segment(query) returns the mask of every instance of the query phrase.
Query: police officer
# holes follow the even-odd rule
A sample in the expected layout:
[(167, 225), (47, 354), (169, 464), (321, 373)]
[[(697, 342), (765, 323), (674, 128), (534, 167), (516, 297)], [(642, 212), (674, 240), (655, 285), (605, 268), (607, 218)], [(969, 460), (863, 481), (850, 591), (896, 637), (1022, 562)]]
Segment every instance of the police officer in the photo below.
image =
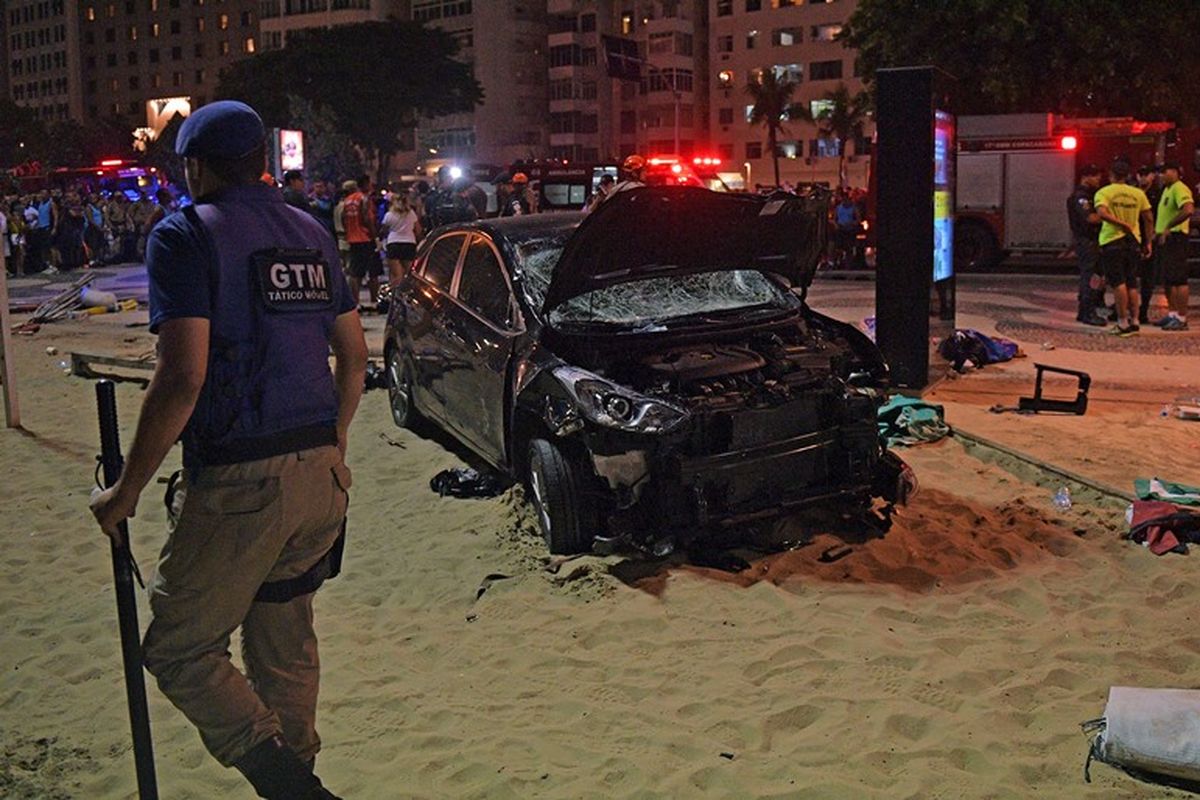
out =
[(1094, 164), (1087, 164), (1081, 170), (1079, 182), (1067, 201), (1067, 212), (1079, 269), (1077, 321), (1088, 325), (1105, 326), (1108, 321), (1100, 316), (1099, 310), (1103, 305), (1103, 289), (1093, 289), (1092, 282), (1097, 282), (1099, 251), (1098, 238), (1102, 221), (1093, 207), (1093, 197), (1102, 180), (1102, 170)]
[[(135, 513), (140, 495), (177, 439), (182, 438), (184, 471), (170, 498), (171, 526), (150, 589), (151, 620), (144, 641), (144, 662), (163, 692), (198, 729), (209, 752), (225, 766), (237, 766), (263, 798), (333, 798), (312, 771), (320, 742), (314, 726), (319, 670), (313, 622), (313, 591), (338, 570), (351, 475), (344, 464), (347, 432), (363, 391), (366, 349), (355, 303), (342, 277), (333, 240), (311, 215), (286, 205), (277, 189), (259, 183), (265, 160), (265, 129), (256, 111), (238, 101), (219, 101), (200, 108), (185, 121), (175, 141), (196, 206), (166, 218), (149, 236), (150, 328), (159, 335), (158, 359), (121, 480), (93, 499), (92, 510), (105, 533), (117, 537), (117, 523)], [(230, 632), (241, 625), (246, 676), (229, 661)], [(330, 347), (337, 362), (332, 375), (327, 361)]]
[(444, 165), (437, 170), (438, 185), (429, 195), (425, 203), (426, 213), (429, 219), (430, 229), (454, 222), (475, 220), (480, 216), (476, 208), (466, 196), (463, 189), (454, 177), (450, 166)]

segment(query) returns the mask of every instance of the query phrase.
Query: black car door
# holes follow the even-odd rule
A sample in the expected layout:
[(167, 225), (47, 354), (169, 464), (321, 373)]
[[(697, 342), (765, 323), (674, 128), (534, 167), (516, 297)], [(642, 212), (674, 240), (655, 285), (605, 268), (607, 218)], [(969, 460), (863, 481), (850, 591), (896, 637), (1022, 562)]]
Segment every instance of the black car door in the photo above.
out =
[(449, 340), (453, 341), (464, 368), (448, 371), (444, 375), (446, 417), (479, 453), (494, 464), (502, 465), (506, 462), (505, 439), (507, 372), (513, 341), (522, 328), (507, 276), (498, 251), (490, 239), (480, 234), (474, 234), (464, 254), (454, 288), (455, 309), (446, 313)]
[(445, 393), (446, 375), (461, 366), (458, 347), (448, 332), (446, 317), (456, 307), (450, 295), (458, 264), (469, 237), (465, 232), (445, 234), (432, 244), (418, 270), (420, 281), (412, 292), (407, 293), (406, 331), (411, 341), (414, 372), (413, 389), (417, 404), (425, 413), (441, 418), (445, 416)]

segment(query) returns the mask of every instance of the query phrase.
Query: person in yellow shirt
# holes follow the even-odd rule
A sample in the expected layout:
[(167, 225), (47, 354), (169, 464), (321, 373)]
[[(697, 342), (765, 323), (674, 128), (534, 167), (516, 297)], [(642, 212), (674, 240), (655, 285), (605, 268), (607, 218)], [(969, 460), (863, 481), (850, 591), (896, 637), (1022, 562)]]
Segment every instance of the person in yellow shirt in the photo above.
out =
[(1167, 316), (1158, 323), (1164, 331), (1188, 331), (1187, 315), (1189, 299), (1187, 254), (1190, 217), (1194, 210), (1193, 196), (1189, 188), (1180, 178), (1180, 165), (1176, 163), (1167, 163), (1163, 170), (1164, 188), (1158, 205), (1155, 223), (1156, 242), (1162, 274), (1170, 311)]
[(1130, 336), (1139, 332), (1137, 317), (1140, 301), (1138, 286), (1139, 248), (1141, 257), (1149, 258), (1153, 249), (1152, 239), (1154, 227), (1150, 203), (1141, 188), (1125, 184), (1130, 172), (1129, 163), (1119, 160), (1110, 165), (1110, 183), (1096, 192), (1093, 205), (1102, 222), (1098, 239), (1100, 247), (1099, 266), (1108, 284), (1113, 289), (1118, 317), (1117, 324), (1111, 332), (1119, 336)]

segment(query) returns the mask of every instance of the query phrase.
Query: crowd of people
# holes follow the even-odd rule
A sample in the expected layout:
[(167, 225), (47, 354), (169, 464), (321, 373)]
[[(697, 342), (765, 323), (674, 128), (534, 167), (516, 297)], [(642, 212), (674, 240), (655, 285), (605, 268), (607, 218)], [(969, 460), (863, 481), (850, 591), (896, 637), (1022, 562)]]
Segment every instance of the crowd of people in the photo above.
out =
[(146, 238), (155, 225), (176, 207), (176, 200), (169, 190), (160, 187), (152, 194), (142, 190), (133, 201), (122, 190), (104, 196), (80, 186), (72, 186), (65, 189), (43, 190), (33, 194), (5, 197), (0, 203), (0, 237), (9, 273), (17, 276), (41, 272), (71, 271), (96, 265), (139, 261), (144, 255)]
[[(1187, 318), (1189, 300), (1187, 254), (1190, 219), (1195, 209), (1192, 193), (1181, 177), (1180, 164), (1144, 165), (1135, 172), (1126, 160), (1117, 159), (1105, 171), (1090, 163), (1081, 169), (1079, 184), (1066, 202), (1079, 268), (1077, 320), (1085, 325), (1106, 326), (1115, 321), (1110, 333), (1124, 338), (1138, 334), (1141, 326), (1151, 324), (1149, 312), (1154, 291), (1162, 286), (1169, 312), (1153, 323), (1165, 331), (1178, 332), (1189, 330)], [(1105, 305), (1105, 289), (1111, 289), (1114, 301), (1111, 311)]]
[(377, 302), (386, 264), (388, 283), (396, 283), (407, 273), (415, 256), (417, 246), (425, 232), (444, 224), (496, 216), (504, 217), (536, 213), (540, 210), (539, 193), (524, 173), (503, 173), (495, 177), (496, 197), (495, 208), (489, 211), (489, 195), (474, 182), (454, 175), (448, 166), (439, 169), (433, 182), (422, 180), (398, 183), (391, 187), (378, 187), (367, 174), (336, 184), (322, 180), (307, 182), (301, 171), (289, 171), (283, 175), (283, 195), (286, 203), (311, 213), (335, 237), (353, 297), (358, 297), (363, 286), (367, 287), (373, 303)]

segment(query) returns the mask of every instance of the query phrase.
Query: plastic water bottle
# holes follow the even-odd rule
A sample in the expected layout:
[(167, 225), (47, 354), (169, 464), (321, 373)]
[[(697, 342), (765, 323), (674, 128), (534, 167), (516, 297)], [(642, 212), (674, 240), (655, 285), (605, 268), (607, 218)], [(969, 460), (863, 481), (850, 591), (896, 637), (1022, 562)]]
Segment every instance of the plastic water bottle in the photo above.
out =
[(1072, 507), (1072, 503), (1070, 491), (1067, 486), (1063, 486), (1053, 495), (1052, 502), (1054, 507), (1060, 510), (1068, 510)]

